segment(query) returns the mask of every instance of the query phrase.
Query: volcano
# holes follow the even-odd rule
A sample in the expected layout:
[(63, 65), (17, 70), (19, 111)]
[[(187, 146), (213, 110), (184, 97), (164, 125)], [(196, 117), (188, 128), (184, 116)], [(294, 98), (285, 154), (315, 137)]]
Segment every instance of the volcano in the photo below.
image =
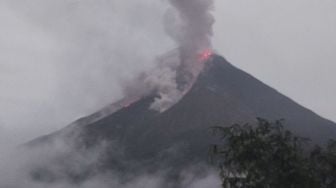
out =
[[(204, 68), (189, 91), (185, 94), (181, 100), (167, 110), (162, 113), (149, 109), (157, 94), (153, 93), (125, 105), (125, 101), (118, 102), (94, 114), (79, 120), (59, 131), (36, 139), (28, 143), (26, 147), (36, 147), (52, 143), (59, 139), (64, 140), (77, 150), (88, 150), (102, 143), (108, 143), (104, 151), (104, 156), (94, 166), (98, 169), (107, 171), (112, 170), (125, 173), (143, 170), (155, 171), (155, 169), (168, 168), (177, 171), (194, 164), (207, 163), (209, 146), (215, 141), (210, 131), (210, 127), (217, 126), (229, 126), (235, 123), (256, 123), (256, 116), (271, 120), (285, 119), (285, 127), (300, 136), (309, 138), (315, 143), (323, 143), (336, 136), (336, 124), (318, 115), (256, 79), (252, 76), (233, 66), (222, 57), (217, 55), (212, 55), (205, 64)], [(64, 161), (68, 155), (64, 155)]]

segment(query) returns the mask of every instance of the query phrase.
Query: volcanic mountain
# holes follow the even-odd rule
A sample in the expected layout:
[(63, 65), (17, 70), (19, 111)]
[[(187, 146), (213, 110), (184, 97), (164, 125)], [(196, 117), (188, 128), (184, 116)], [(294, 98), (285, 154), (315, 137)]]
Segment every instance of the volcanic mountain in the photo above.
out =
[[(111, 169), (121, 172), (136, 171), (145, 167), (148, 171), (166, 167), (174, 170), (178, 170), (194, 164), (207, 163), (209, 147), (214, 141), (209, 129), (213, 126), (227, 126), (237, 123), (254, 123), (258, 117), (274, 120), (284, 119), (286, 128), (301, 136), (307, 137), (316, 143), (324, 143), (327, 139), (336, 137), (336, 124), (319, 116), (251, 76), (233, 66), (222, 57), (214, 54), (208, 61), (191, 88), (180, 101), (162, 113), (149, 109), (157, 94), (153, 93), (126, 105), (122, 101), (92, 115), (81, 119), (59, 131), (34, 140), (26, 145), (30, 147), (35, 147), (53, 142), (58, 139), (62, 139), (78, 150), (82, 151), (94, 148), (104, 142), (105, 146), (104, 155), (94, 166), (99, 169), (107, 170)], [(68, 155), (64, 155), (65, 161)]]

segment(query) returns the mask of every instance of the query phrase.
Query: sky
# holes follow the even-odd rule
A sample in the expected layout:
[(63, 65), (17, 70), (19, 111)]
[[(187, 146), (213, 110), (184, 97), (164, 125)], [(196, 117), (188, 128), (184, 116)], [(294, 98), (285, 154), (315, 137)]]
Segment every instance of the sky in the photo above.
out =
[[(130, 0), (126, 1), (104, 0), (2, 0), (0, 6), (0, 147), (15, 145), (61, 128), (78, 118), (89, 114), (122, 97), (122, 85), (140, 72), (149, 69), (155, 65), (155, 58), (175, 47), (174, 42), (165, 33), (162, 21), (168, 6), (167, 0)], [(333, 97), (336, 93), (335, 75), (336, 45), (336, 2), (332, 0), (248, 0), (216, 0), (214, 11), (215, 19), (213, 45), (216, 51), (227, 58), (230, 62), (303, 105), (311, 109), (324, 117), (336, 121), (336, 101)]]

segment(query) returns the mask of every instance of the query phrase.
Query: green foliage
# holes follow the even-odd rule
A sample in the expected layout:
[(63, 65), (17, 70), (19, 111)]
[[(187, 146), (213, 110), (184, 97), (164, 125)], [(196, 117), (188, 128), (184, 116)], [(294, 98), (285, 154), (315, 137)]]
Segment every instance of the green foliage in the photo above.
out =
[(331, 142), (325, 150), (320, 147), (316, 147), (313, 151), (309, 152), (304, 150), (308, 144), (308, 139), (302, 138), (294, 135), (289, 131), (284, 129), (281, 120), (270, 122), (264, 119), (258, 118), (258, 123), (255, 127), (248, 124), (243, 125), (235, 124), (229, 127), (214, 127), (215, 133), (220, 136), (221, 140), (219, 144), (212, 146), (212, 151), (215, 161), (221, 170), (221, 175), (223, 179), (223, 187), (230, 185), (230, 187), (259, 188), (308, 188), (335, 187), (336, 153), (336, 141)]
[(316, 146), (314, 150), (310, 153), (310, 158), (315, 168), (315, 175), (320, 183), (321, 187), (328, 188), (335, 188), (336, 186), (336, 142), (335, 140), (331, 140), (324, 151), (320, 146)]

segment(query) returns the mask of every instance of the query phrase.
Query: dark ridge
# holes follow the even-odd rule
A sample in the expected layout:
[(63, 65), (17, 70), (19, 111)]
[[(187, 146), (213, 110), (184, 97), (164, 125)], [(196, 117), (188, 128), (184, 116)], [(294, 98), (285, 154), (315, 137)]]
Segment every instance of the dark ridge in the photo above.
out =
[(135, 173), (139, 171), (153, 171), (167, 167), (175, 173), (195, 164), (206, 164), (208, 160), (208, 153), (209, 145), (215, 142), (209, 128), (215, 126), (227, 126), (237, 123), (254, 123), (257, 116), (271, 120), (285, 119), (285, 127), (301, 136), (310, 138), (315, 143), (323, 143), (336, 136), (336, 124), (319, 116), (251, 76), (233, 66), (222, 57), (214, 54), (206, 64), (193, 86), (179, 102), (163, 113), (159, 113), (149, 109), (150, 104), (154, 101), (155, 95), (151, 95), (140, 99), (129, 106), (120, 109), (108, 116), (92, 121), (86, 117), (85, 121), (89, 123), (78, 126), (70, 126), (55, 133), (37, 139), (32, 142), (35, 147), (55, 139), (60, 139), (72, 142), (74, 149), (88, 150), (104, 142), (112, 143), (106, 149), (104, 157), (97, 166), (101, 171), (112, 170), (124, 173)]

